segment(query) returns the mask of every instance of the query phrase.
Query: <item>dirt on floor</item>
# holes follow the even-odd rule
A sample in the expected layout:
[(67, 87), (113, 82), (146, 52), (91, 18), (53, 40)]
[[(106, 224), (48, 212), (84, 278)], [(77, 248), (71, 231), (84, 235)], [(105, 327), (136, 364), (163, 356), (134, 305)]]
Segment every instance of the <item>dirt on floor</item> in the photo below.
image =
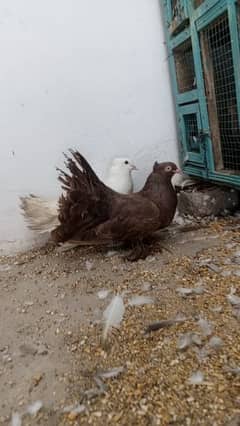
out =
[[(160, 241), (153, 245), (151, 254), (146, 260), (128, 264), (123, 258), (123, 252), (106, 249), (82, 248), (64, 252), (52, 247), (35, 250), (12, 257), (0, 257), (0, 425), (42, 425), (46, 426), (81, 425), (172, 425), (236, 426), (240, 423), (240, 221), (235, 217), (212, 222), (205, 227), (194, 227), (174, 226), (161, 234)], [(111, 330), (104, 345), (102, 339), (103, 313), (115, 294), (121, 295), (125, 308), (123, 319), (118, 328)], [(171, 320), (152, 327), (158, 329), (149, 333), (144, 332), (149, 325), (162, 320)]]

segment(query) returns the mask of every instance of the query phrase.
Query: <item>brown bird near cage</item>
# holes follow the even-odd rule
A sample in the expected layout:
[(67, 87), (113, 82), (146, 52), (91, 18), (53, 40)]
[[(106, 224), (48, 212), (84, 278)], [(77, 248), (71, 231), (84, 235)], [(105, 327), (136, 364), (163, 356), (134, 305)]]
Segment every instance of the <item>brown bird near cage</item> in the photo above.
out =
[(131, 242), (133, 252), (126, 258), (131, 261), (147, 257), (148, 251), (144, 242), (154, 232), (169, 225), (175, 214), (177, 203), (177, 196), (171, 182), (172, 176), (180, 171), (174, 163), (170, 162), (159, 163), (155, 162), (152, 173), (148, 177), (144, 186), (139, 192), (127, 195), (117, 193), (106, 186), (97, 176), (87, 161), (78, 151), (70, 150), (72, 158), (66, 156), (66, 166), (70, 173), (69, 174), (59, 169), (59, 179), (65, 192), (59, 199), (59, 225), (51, 233), (53, 240), (57, 243), (72, 242), (85, 245), (108, 244), (124, 242)]

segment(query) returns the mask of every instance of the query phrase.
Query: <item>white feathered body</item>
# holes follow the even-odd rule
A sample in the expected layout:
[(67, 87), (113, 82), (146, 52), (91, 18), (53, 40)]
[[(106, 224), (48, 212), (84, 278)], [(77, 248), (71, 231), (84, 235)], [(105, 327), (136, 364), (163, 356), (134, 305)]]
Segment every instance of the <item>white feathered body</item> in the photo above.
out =
[[(28, 226), (32, 230), (40, 234), (49, 233), (59, 225), (58, 216), (58, 200), (50, 200), (31, 194), (28, 196), (20, 198), (21, 202), (20, 206)], [(112, 163), (107, 176), (105, 180), (105, 184), (114, 190), (121, 193), (129, 193), (133, 191), (133, 182), (131, 174), (132, 170), (136, 169), (135, 167), (129, 159), (121, 158), (115, 158)]]
[(109, 171), (109, 173), (107, 179), (105, 180), (105, 184), (109, 187), (117, 192), (121, 193), (125, 193), (127, 194), (133, 192), (133, 182), (131, 174), (131, 171), (127, 170), (122, 170), (122, 168), (117, 167), (113, 165), (112, 165)]

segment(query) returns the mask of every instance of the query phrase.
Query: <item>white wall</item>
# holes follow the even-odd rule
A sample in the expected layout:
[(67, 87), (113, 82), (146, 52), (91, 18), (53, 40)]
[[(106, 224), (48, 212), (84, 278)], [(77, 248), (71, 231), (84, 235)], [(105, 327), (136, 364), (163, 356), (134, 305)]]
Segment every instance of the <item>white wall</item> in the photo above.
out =
[(18, 196), (32, 192), (52, 197), (60, 191), (56, 176), (55, 165), (62, 165), (62, 151), (75, 146), (88, 158), (100, 175), (106, 168), (106, 164), (112, 157), (124, 155), (132, 157), (141, 170), (136, 177), (138, 186), (142, 183), (154, 160), (177, 160), (176, 133), (163, 31), (158, 0), (0, 0), (0, 49), (1, 55), (0, 78), (0, 185), (1, 195), (0, 218), (0, 241), (14, 241), (26, 238), (26, 231), (17, 206)]

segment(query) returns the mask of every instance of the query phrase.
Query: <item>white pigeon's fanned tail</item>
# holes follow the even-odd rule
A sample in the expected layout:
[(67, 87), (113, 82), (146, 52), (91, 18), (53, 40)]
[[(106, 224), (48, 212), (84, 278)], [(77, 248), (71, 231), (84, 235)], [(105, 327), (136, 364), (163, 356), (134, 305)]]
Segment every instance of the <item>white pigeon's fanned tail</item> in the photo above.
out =
[(26, 197), (20, 197), (21, 203), (20, 205), (21, 209), (29, 228), (41, 234), (46, 233), (50, 233), (55, 227), (59, 225), (58, 214), (58, 203), (55, 199), (54, 201), (50, 200), (50, 201), (31, 194)]

